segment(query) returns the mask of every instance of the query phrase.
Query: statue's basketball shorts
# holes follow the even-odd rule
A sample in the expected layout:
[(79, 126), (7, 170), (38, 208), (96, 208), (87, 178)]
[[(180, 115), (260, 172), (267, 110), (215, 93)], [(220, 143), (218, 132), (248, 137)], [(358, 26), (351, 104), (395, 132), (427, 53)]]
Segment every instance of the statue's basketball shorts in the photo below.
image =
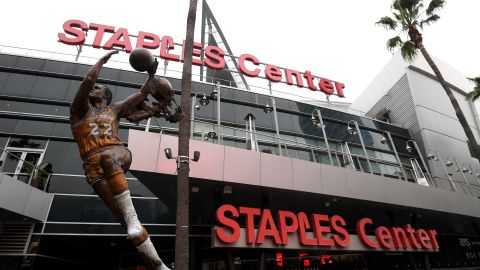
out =
[[(110, 147), (105, 147), (88, 154), (85, 160), (84, 159), (83, 167), (85, 171), (86, 178), (90, 185), (94, 185), (97, 182), (108, 178), (119, 173), (123, 173), (123, 169), (120, 169), (117, 171), (106, 173), (101, 165), (101, 157), (104, 151)], [(126, 147), (125, 150), (129, 151)]]

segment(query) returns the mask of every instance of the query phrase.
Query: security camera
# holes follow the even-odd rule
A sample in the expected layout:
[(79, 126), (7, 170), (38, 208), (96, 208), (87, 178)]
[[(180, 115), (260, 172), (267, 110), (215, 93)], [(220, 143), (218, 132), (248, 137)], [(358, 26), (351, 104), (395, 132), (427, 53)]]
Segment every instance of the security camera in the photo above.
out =
[(194, 155), (192, 160), (195, 162), (198, 162), (200, 158), (200, 151), (194, 151)]
[(164, 151), (165, 155), (167, 159), (172, 159), (173, 157), (171, 148), (165, 148)]

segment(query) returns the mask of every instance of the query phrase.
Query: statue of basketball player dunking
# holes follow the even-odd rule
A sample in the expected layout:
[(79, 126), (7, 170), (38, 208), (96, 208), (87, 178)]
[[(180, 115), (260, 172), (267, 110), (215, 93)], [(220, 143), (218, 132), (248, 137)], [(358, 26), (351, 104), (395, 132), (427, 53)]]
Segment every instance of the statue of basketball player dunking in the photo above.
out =
[[(83, 166), (88, 181), (92, 186), (94, 190), (108, 207), (126, 230), (129, 238), (150, 266), (155, 269), (164, 270), (168, 269), (159, 257), (145, 229), (139, 221), (130, 196), (125, 175), (131, 163), (131, 152), (122, 145), (118, 132), (120, 118), (129, 116), (135, 108), (145, 100), (147, 96), (154, 88), (158, 89), (162, 87), (171, 88), (170, 84), (158, 84), (159, 80), (154, 77), (157, 67), (156, 63), (149, 72), (149, 77), (139, 92), (130, 96), (124, 100), (111, 105), (112, 93), (106, 86), (95, 84), (102, 67), (117, 51), (111, 51), (101, 58), (87, 73), (76, 94), (70, 108), (70, 118), (72, 133), (78, 145), (80, 154), (84, 162)], [(146, 114), (147, 118), (157, 113), (153, 110)]]

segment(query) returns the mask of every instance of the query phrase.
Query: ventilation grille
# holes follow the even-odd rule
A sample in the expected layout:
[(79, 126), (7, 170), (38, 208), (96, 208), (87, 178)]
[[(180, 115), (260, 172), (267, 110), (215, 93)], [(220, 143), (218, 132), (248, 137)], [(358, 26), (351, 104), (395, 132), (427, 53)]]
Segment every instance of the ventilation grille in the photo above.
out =
[(14, 223), (10, 224), (0, 224), (0, 255), (6, 254), (17, 253), (24, 253), (30, 237), (33, 226), (33, 224), (25, 224)]

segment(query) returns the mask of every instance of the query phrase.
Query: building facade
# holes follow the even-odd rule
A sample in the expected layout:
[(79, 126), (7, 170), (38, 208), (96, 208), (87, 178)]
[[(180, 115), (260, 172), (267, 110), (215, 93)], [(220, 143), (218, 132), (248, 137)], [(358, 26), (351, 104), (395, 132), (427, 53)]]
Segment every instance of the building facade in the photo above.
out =
[[(200, 161), (191, 163), (190, 194), (190, 217), (191, 269), (473, 269), (480, 266), (478, 197), (472, 193), (453, 191), (434, 172), (427, 169), (422, 142), (405, 127), (340, 111), (239, 89), (214, 82), (193, 82), (192, 97), (194, 112), (190, 151), (200, 151)], [(86, 182), (77, 147), (71, 135), (68, 116), (70, 103), (89, 65), (6, 54), (0, 54), (0, 145), (1, 149), (0, 214), (0, 269), (142, 269), (143, 262), (119, 224)], [(166, 147), (176, 154), (178, 126), (157, 118), (136, 125), (121, 121), (120, 137), (133, 153), (133, 164), (127, 176), (134, 204), (160, 255), (169, 264), (174, 263), (176, 192), (176, 162), (163, 154)], [(136, 92), (146, 79), (146, 74), (104, 67), (98, 83), (107, 84), (114, 94), (113, 102), (118, 101)], [(381, 236), (380, 227), (406, 231), (405, 237)], [(173, 85), (178, 103), (180, 96), (180, 80), (167, 77)], [(278, 243), (278, 236), (284, 232), (290, 241)], [(408, 230), (415, 230), (416, 239), (408, 238)], [(280, 212), (289, 217), (282, 226)], [(421, 238), (420, 231), (436, 233)], [(199, 104), (202, 97), (210, 102), (205, 106)], [(247, 238), (246, 233), (253, 233), (255, 237)], [(270, 110), (264, 104), (276, 105)]]

